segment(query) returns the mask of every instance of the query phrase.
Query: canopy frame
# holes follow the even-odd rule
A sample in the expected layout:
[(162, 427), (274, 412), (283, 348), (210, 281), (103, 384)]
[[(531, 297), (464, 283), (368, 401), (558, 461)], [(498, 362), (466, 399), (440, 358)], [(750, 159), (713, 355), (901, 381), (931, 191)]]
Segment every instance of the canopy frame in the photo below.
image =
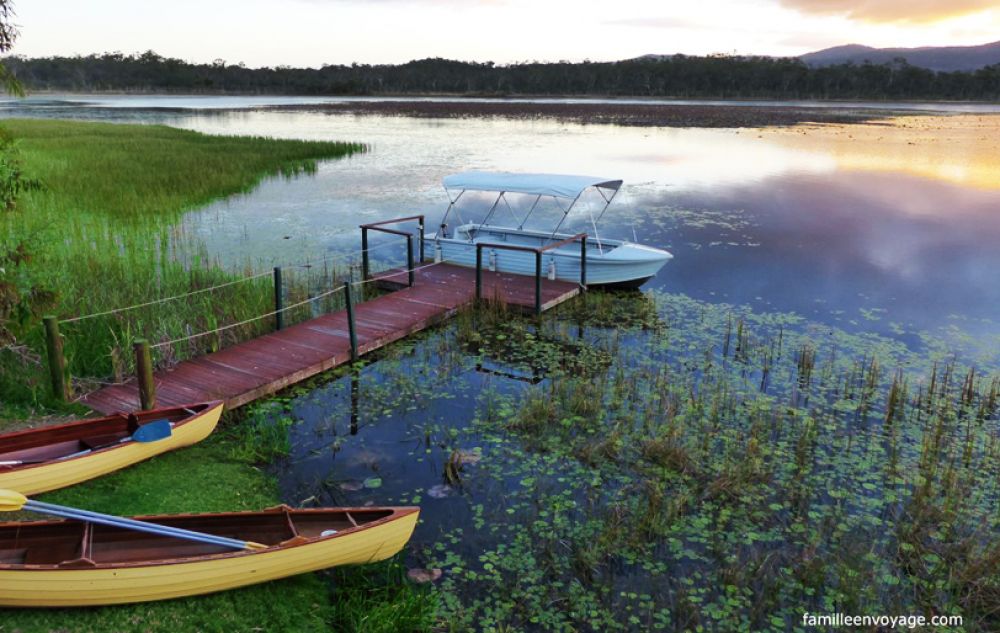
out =
[[(463, 222), (456, 205), (466, 191), (478, 191), (498, 193), (486, 216), (479, 226), (488, 226), (502, 199), (517, 224), (517, 228), (521, 230), (533, 214), (542, 197), (551, 197), (564, 214), (548, 238), (553, 240), (584, 192), (591, 188), (596, 189), (605, 202), (596, 220), (591, 210), (589, 216), (598, 248), (603, 254), (603, 247), (598, 233), (597, 224), (603, 216), (620, 189), (622, 181), (579, 176), (548, 174), (516, 174), (500, 172), (464, 172), (445, 177), (443, 184), (450, 203), (441, 222), (441, 234), (447, 238), (447, 220), (453, 209), (459, 221)], [(506, 193), (521, 193), (535, 196), (535, 200), (523, 219), (519, 218), (506, 197)], [(571, 199), (570, 204), (563, 209), (560, 198)], [(459, 191), (457, 196), (451, 197), (452, 188)], [(610, 196), (605, 193), (605, 189), (611, 190)], [(474, 237), (470, 232), (469, 241), (473, 241)]]

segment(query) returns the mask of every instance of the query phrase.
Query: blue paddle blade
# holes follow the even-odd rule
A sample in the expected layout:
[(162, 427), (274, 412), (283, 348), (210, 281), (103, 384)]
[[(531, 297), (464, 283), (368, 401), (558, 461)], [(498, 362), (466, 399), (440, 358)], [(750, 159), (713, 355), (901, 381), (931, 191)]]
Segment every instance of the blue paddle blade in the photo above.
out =
[(146, 443), (158, 441), (169, 437), (173, 434), (170, 422), (166, 419), (159, 419), (142, 425), (133, 433), (132, 438), (134, 441)]

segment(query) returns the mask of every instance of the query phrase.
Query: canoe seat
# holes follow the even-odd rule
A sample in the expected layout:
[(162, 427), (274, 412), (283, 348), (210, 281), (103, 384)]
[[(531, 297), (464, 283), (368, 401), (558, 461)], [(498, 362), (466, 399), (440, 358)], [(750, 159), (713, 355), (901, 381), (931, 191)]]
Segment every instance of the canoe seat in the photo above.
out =
[(93, 436), (81, 439), (80, 441), (83, 448), (95, 450), (119, 443), (123, 436), (119, 434), (107, 434), (105, 435)]

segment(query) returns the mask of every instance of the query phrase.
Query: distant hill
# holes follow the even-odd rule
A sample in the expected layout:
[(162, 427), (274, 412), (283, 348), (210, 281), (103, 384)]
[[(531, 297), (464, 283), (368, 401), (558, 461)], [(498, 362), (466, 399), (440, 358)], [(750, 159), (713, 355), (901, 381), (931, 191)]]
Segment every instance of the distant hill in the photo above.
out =
[(800, 59), (811, 67), (821, 67), (847, 63), (862, 64), (868, 61), (874, 64), (890, 63), (899, 58), (904, 58), (911, 65), (937, 71), (972, 71), (987, 66), (1000, 63), (1000, 41), (976, 46), (931, 47), (909, 48), (876, 48), (855, 44), (834, 47), (802, 55)]

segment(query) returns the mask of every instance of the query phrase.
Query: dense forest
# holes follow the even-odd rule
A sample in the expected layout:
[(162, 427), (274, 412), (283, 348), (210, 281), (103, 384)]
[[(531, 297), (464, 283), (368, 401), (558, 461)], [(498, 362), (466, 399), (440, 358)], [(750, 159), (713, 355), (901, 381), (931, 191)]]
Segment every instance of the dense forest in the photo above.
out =
[(397, 65), (329, 65), (318, 69), (282, 67), (253, 69), (219, 59), (210, 64), (194, 64), (148, 52), (140, 54), (105, 53), (86, 56), (36, 58), (8, 57), (2, 61), (29, 90), (78, 91), (126, 91), (316, 95), (453, 94), (495, 96), (526, 95), (605, 95), (612, 96), (817, 99), (903, 99), (1000, 100), (1000, 63), (972, 72), (937, 72), (913, 66), (900, 59), (888, 64), (839, 65), (811, 68), (796, 58), (693, 56), (650, 57), (617, 62), (547, 63), (531, 62), (508, 65), (428, 59)]

